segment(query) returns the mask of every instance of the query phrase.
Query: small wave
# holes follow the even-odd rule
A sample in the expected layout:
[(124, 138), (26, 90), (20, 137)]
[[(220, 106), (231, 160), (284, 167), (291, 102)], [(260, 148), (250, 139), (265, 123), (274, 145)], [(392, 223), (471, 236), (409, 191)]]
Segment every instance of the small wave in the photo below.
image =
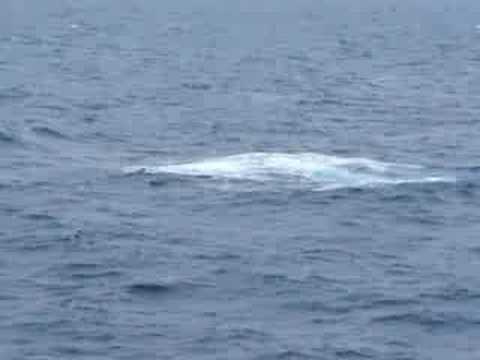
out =
[(34, 132), (39, 135), (59, 139), (68, 139), (69, 137), (59, 131), (58, 131), (46, 126), (35, 126), (30, 129)]
[(20, 100), (18, 101), (24, 100), (31, 96), (32, 96), (32, 92), (21, 86), (17, 86), (13, 87), (5, 88), (0, 88), (0, 103), (4, 101), (6, 102), (15, 101)]
[(315, 300), (298, 300), (300, 301), (288, 302), (283, 306), (287, 309), (298, 311), (317, 313), (325, 313), (331, 315), (341, 315), (348, 314), (355, 309), (351, 306), (342, 306), (336, 305), (332, 306), (325, 303), (321, 301)]
[(335, 355), (337, 359), (371, 359), (375, 357), (372, 355), (372, 351), (368, 349), (354, 350), (356, 349), (340, 349), (335, 351)]
[(45, 213), (30, 213), (25, 215), (25, 218), (34, 221), (55, 221), (56, 219), (55, 217)]
[(32, 108), (54, 112), (62, 113), (66, 111), (67, 109), (68, 108), (62, 105), (50, 103), (40, 103), (38, 104), (32, 105)]
[(449, 326), (453, 326), (458, 329), (465, 327), (470, 327), (474, 326), (476, 327), (480, 324), (480, 320), (474, 317), (468, 318), (455, 313), (441, 312), (430, 312), (421, 311), (417, 312), (408, 312), (392, 313), (375, 317), (371, 320), (373, 323), (392, 324), (398, 326), (402, 324), (417, 325), (425, 328), (432, 329)]
[(227, 334), (228, 338), (232, 340), (244, 341), (245, 340), (263, 340), (268, 339), (269, 335), (268, 333), (263, 331), (248, 327), (244, 327), (240, 328), (234, 328), (229, 330)]
[(455, 302), (476, 300), (480, 299), (480, 292), (475, 289), (471, 289), (459, 286), (449, 286), (429, 292), (420, 294), (420, 297), (429, 299), (447, 301), (451, 301)]
[(446, 177), (435, 174), (421, 166), (409, 164), (398, 164), (378, 161), (365, 158), (346, 158), (313, 153), (299, 153), (295, 154), (277, 153), (248, 153), (204, 160), (197, 162), (156, 166), (132, 166), (124, 168), (124, 174), (173, 174), (181, 176), (200, 177), (211, 179), (225, 179), (265, 183), (279, 184), (289, 186), (308, 188), (312, 190), (321, 191), (333, 190), (343, 188), (356, 188), (405, 184), (445, 182), (454, 182), (454, 178)]
[(294, 359), (305, 360), (314, 359), (315, 357), (309, 353), (304, 350), (305, 351), (295, 350), (290, 350), (286, 349), (288, 350), (280, 350), (271, 354), (267, 354), (261, 358), (268, 359), (275, 359), (279, 360)]
[(72, 263), (68, 263), (62, 266), (61, 271), (62, 274), (68, 274), (71, 278), (80, 279), (88, 279), (109, 278), (120, 277), (122, 274), (122, 272), (114, 269), (109, 268), (102, 264), (94, 263), (89, 263), (76, 262)]

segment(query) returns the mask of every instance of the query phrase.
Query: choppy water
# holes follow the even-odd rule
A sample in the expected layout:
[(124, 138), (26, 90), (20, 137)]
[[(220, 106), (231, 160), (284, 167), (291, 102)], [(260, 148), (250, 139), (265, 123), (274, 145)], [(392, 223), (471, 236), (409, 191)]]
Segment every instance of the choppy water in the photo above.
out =
[(0, 359), (480, 359), (480, 204), (480, 122), (480, 3), (476, 1), (391, 0), (207, 1), (21, 1), (6, 0), (0, 15)]

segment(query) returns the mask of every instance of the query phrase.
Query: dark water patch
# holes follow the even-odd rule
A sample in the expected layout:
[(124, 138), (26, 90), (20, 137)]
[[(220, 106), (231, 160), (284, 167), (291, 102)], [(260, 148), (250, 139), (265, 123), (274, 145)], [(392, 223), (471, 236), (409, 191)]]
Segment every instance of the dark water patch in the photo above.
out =
[(224, 252), (220, 253), (214, 253), (206, 254), (208, 253), (199, 254), (195, 255), (194, 258), (199, 260), (216, 261), (220, 261), (237, 260), (242, 258), (241, 255), (228, 252)]
[(92, 131), (87, 131), (80, 136), (81, 140), (89, 141), (93, 140), (98, 141), (110, 141), (114, 140), (110, 135), (104, 132), (96, 130), (97, 131), (90, 132)]
[(407, 323), (408, 324), (415, 324), (420, 325), (433, 326), (444, 325), (446, 321), (436, 318), (429, 317), (425, 315), (414, 313), (393, 313), (395, 314), (385, 315), (373, 317), (371, 321), (374, 323), (391, 324), (395, 324), (399, 325)]
[(57, 279), (56, 277), (52, 277), (49, 281), (40, 284), (39, 283), (37, 287), (43, 290), (50, 292), (51, 296), (54, 296), (60, 298), (71, 298), (73, 293), (74, 294), (85, 289), (85, 285), (81, 282), (73, 283), (74, 282), (67, 283), (61, 279)]
[(396, 262), (394, 263), (389, 265), (385, 273), (389, 275), (396, 276), (407, 276), (411, 275), (415, 272), (415, 268), (411, 265), (403, 263)]
[(288, 204), (290, 196), (287, 192), (279, 192), (272, 190), (272, 186), (268, 184), (261, 184), (254, 182), (234, 180), (230, 180), (222, 183), (227, 191), (230, 186), (234, 188), (237, 183), (239, 184), (238, 191), (230, 193), (231, 197), (229, 200), (230, 205), (236, 209), (249, 208), (256, 205), (268, 206), (273, 208)]
[(65, 270), (70, 271), (86, 271), (98, 269), (100, 266), (99, 264), (95, 263), (70, 263), (64, 265)]
[(52, 127), (44, 126), (34, 126), (30, 129), (38, 135), (54, 139), (63, 140), (68, 140), (71, 138), (70, 137), (57, 130), (50, 128)]
[(217, 267), (211, 272), (217, 276), (219, 276), (227, 274), (230, 272), (230, 268), (224, 267)]
[(315, 248), (309, 249), (302, 250), (302, 254), (305, 259), (312, 260), (321, 260), (327, 262), (337, 262), (341, 259), (347, 259), (350, 261), (354, 260), (358, 256), (354, 252), (339, 248), (335, 249), (331, 248)]
[(163, 187), (174, 184), (183, 184), (188, 182), (192, 182), (191, 178), (190, 180), (186, 177), (182, 177), (177, 175), (169, 174), (161, 174), (163, 175), (158, 175), (148, 181), (148, 184), (153, 187)]
[(254, 358), (257, 360), (311, 360), (318, 359), (318, 357), (308, 353), (296, 350), (282, 350), (269, 354), (265, 354)]
[[(93, 142), (93, 141), (97, 142), (99, 141), (105, 143), (115, 143), (119, 144), (128, 142), (128, 140), (120, 135), (111, 133), (105, 131), (95, 130), (91, 128), (87, 128), (85, 131), (75, 137), (75, 141), (84, 142)], [(95, 158), (91, 157), (93, 159)]]
[(177, 293), (182, 290), (188, 289), (192, 289), (195, 285), (181, 282), (138, 282), (127, 286), (127, 290), (130, 294), (139, 296), (150, 297), (154, 297), (165, 296)]
[(469, 60), (470, 61), (474, 63), (480, 62), (480, 55), (474, 55), (470, 57)]
[(417, 201), (420, 200), (423, 202), (427, 202), (432, 204), (432, 206), (444, 206), (446, 202), (446, 194), (452, 191), (456, 191), (457, 187), (457, 181), (453, 182), (448, 182), (443, 183), (432, 183), (424, 184), (415, 188), (409, 189), (417, 198)]
[(383, 261), (389, 262), (393, 261), (396, 262), (399, 260), (399, 256), (397, 254), (385, 252), (380, 252), (379, 250), (375, 250), (371, 252), (371, 255), (379, 259), (383, 262), (385, 262)]
[(185, 106), (185, 104), (181, 99), (167, 98), (162, 98), (160, 99), (156, 99), (154, 100), (159, 101), (161, 105), (167, 108), (174, 108), (178, 107), (181, 108)]
[(26, 219), (33, 221), (46, 222), (52, 222), (57, 221), (57, 218), (47, 213), (28, 213), (30, 214), (25, 214), (23, 217)]
[(4, 291), (1, 295), (0, 293), (0, 301), (13, 301), (18, 302), (20, 299), (20, 297), (15, 295), (7, 294), (5, 293), (5, 289)]
[(67, 234), (65, 234), (59, 237), (59, 241), (61, 242), (72, 243), (78, 242), (80, 240), (86, 237), (86, 234), (84, 230), (78, 229), (77, 230), (73, 230)]
[(83, 110), (95, 113), (107, 110), (111, 107), (111, 104), (110, 104), (106, 102), (94, 102), (87, 101), (80, 103), (76, 104), (77, 107)]
[(46, 252), (51, 250), (54, 245), (51, 241), (43, 240), (37, 240), (31, 238), (27, 239), (24, 239), (22, 243), (18, 247), (23, 251), (27, 253)]
[(308, 276), (305, 280), (305, 282), (309, 281), (308, 282), (316, 287), (323, 287), (321, 286), (328, 287), (342, 287), (346, 285), (349, 285), (350, 281), (349, 279), (343, 278), (339, 276), (327, 275), (321, 275), (315, 274)]
[[(48, 181), (38, 180), (28, 181), (31, 179), (11, 179), (9, 183), (4, 184), (7, 188), (14, 189), (20, 191), (33, 190), (31, 189), (46, 191), (52, 187), (52, 183)], [(12, 168), (24, 169), (27, 168), (34, 168), (38, 169), (43, 168), (48, 168), (49, 164), (38, 162), (31, 163), (23, 161), (11, 161)]]
[(251, 328), (242, 328), (232, 329), (228, 332), (227, 336), (229, 340), (240, 341), (267, 341), (270, 337), (268, 333)]
[(416, 241), (421, 242), (431, 242), (436, 240), (434, 239), (436, 239), (434, 235), (424, 234), (420, 234), (417, 239), (415, 239)]
[(414, 325), (422, 327), (429, 331), (434, 331), (440, 329), (448, 330), (454, 328), (458, 331), (467, 327), (480, 326), (480, 319), (468, 318), (462, 315), (450, 313), (421, 310), (418, 312), (398, 312), (387, 315), (375, 316), (371, 319), (372, 323), (388, 325), (401, 326), (401, 325), (408, 326)]
[(189, 90), (203, 91), (207, 91), (211, 89), (213, 87), (209, 84), (200, 82), (190, 82), (182, 84), (183, 87)]
[(71, 356), (75, 357), (80, 356), (90, 355), (88, 351), (85, 351), (82, 347), (77, 345), (78, 346), (70, 345), (72, 346), (64, 345), (57, 345), (53, 347), (53, 351), (58, 354), (64, 356)]
[(420, 302), (415, 299), (403, 298), (381, 298), (381, 296), (376, 296), (369, 300), (370, 296), (365, 297), (360, 294), (352, 294), (352, 295), (336, 297), (336, 301), (332, 303), (330, 299), (320, 300), (301, 300), (287, 303), (284, 305), (285, 309), (289, 309), (297, 311), (301, 311), (314, 313), (318, 315), (324, 315), (318, 319), (323, 319), (326, 321), (331, 321), (331, 316), (342, 316), (352, 314), (358, 311), (372, 310), (376, 311), (380, 309), (384, 311), (387, 309), (392, 309), (407, 308), (419, 305)]
[(102, 333), (100, 330), (98, 334), (81, 334), (72, 336), (72, 339), (78, 341), (83, 341), (87, 340), (91, 341), (95, 343), (100, 343), (105, 344), (105, 342), (110, 342), (114, 341), (116, 338), (115, 334), (109, 333)]
[(241, 137), (237, 136), (227, 135), (225, 138), (225, 142), (229, 144), (241, 143)]
[(459, 181), (455, 184), (455, 189), (454, 189), (456, 193), (460, 198), (471, 201), (475, 201), (479, 194), (480, 188), (480, 181), (476, 180), (478, 179), (466, 179)]
[(349, 122), (352, 120), (346, 117), (341, 117), (337, 115), (338, 116), (329, 117), (328, 120), (334, 123), (340, 124), (344, 124)]
[(428, 213), (426, 211), (416, 210), (418, 211), (412, 211), (412, 213), (398, 218), (405, 223), (415, 223), (431, 227), (437, 227), (443, 225), (447, 220), (445, 217)]
[[(11, 185), (9, 184), (0, 182), (0, 191), (5, 190), (11, 188)], [(4, 210), (3, 208), (2, 210)]]
[(63, 113), (67, 111), (68, 110), (65, 106), (57, 104), (51, 103), (37, 103), (39, 102), (29, 105), (29, 108), (32, 108), (42, 110), (46, 110), (50, 112)]
[(317, 108), (321, 107), (325, 104), (324, 102), (324, 98), (314, 99), (303, 98), (301, 99), (296, 100), (295, 104), (300, 107), (311, 108)]
[[(17, 206), (13, 206), (9, 204), (1, 204), (0, 202), (0, 211), (5, 214), (8, 215), (15, 215), (20, 213), (24, 210), (23, 209)], [(7, 190), (11, 188), (11, 185), (7, 184), (8, 185), (3, 185), (5, 186), (3, 190)]]
[(94, 263), (88, 263), (71, 263), (63, 265), (59, 271), (59, 273), (64, 274), (68, 274), (71, 278), (76, 279), (86, 279), (109, 278), (114, 278), (122, 276), (123, 274), (122, 272), (108, 267), (102, 264)]
[(21, 319), (14, 324), (15, 330), (22, 332), (26, 331), (36, 335), (41, 334), (50, 329), (57, 329), (68, 328), (72, 324), (72, 320), (53, 318), (40, 319), (37, 317), (31, 320), (27, 320)]
[(382, 196), (381, 200), (383, 201), (387, 201), (397, 203), (398, 203), (400, 207), (401, 204), (406, 204), (411, 203), (416, 201), (416, 199), (415, 194), (413, 194), (409, 192), (396, 192), (390, 191), (388, 192), (384, 192), (380, 195)]
[(426, 292), (419, 294), (419, 297), (434, 300), (448, 301), (455, 302), (461, 301), (480, 300), (480, 291), (456, 286), (452, 286), (450, 287), (446, 287), (442, 289), (437, 289), (436, 291)]
[(320, 207), (327, 206), (332, 202), (329, 198), (332, 192), (312, 191), (308, 188), (305, 189), (293, 189), (291, 192), (291, 199), (299, 202), (299, 203), (312, 205)]
[(419, 305), (421, 303), (418, 299), (412, 298), (403, 298), (400, 297), (396, 298), (380, 298), (369, 302), (362, 307), (368, 309), (390, 308), (403, 307), (407, 307)]
[(154, 146), (142, 145), (138, 145), (130, 150), (131, 156), (130, 161), (137, 161), (135, 160), (142, 161), (145, 157), (154, 158), (154, 157), (161, 158), (167, 158), (172, 156), (171, 150), (167, 149), (158, 148)]
[(27, 90), (24, 86), (15, 86), (13, 87), (12, 87), (0, 89), (0, 104), (4, 103), (8, 103), (12, 101), (19, 101), (24, 100), (34, 95), (31, 91)]
[(472, 253), (476, 255), (480, 255), (480, 246), (475, 246), (470, 249)]
[(72, 279), (93, 279), (114, 278), (119, 278), (123, 276), (123, 272), (119, 271), (111, 270), (104, 270), (104, 271), (82, 272), (76, 271), (78, 272), (74, 272), (70, 275)]
[(283, 292), (284, 290), (289, 288), (290, 290), (294, 291), (295, 288), (302, 283), (301, 281), (290, 277), (284, 274), (268, 273), (262, 274), (256, 274), (256, 276), (266, 288), (277, 288), (279, 292)]
[(150, 170), (147, 168), (149, 167), (137, 167), (134, 169), (128, 169), (121, 174), (127, 177), (140, 177), (144, 175), (151, 175)]
[(85, 115), (81, 117), (81, 121), (88, 124), (92, 124), (97, 122), (99, 121), (99, 117), (97, 115), (93, 114), (91, 115)]
[(159, 281), (157, 282), (136, 282), (126, 286), (126, 291), (133, 295), (148, 298), (155, 298), (179, 294), (183, 294), (187, 296), (193, 296), (194, 291), (201, 288), (214, 288), (216, 285), (209, 283), (181, 281)]
[(105, 143), (111, 143), (124, 144), (128, 143), (128, 139), (119, 134), (115, 134), (104, 131), (96, 130), (92, 131), (86, 131), (81, 134), (74, 139), (87, 142), (90, 141), (101, 141)]
[(372, 188), (366, 188), (358, 186), (352, 186), (350, 187), (346, 187), (334, 189), (330, 191), (325, 191), (325, 197), (329, 199), (334, 201), (338, 201), (360, 196), (367, 194), (371, 191), (376, 191)]
[(36, 45), (40, 45), (45, 42), (46, 44), (46, 40), (39, 36), (35, 34), (30, 34), (26, 32), (21, 34), (17, 34), (13, 37), (12, 38), (12, 42), (20, 44), (29, 46)]
[(345, 315), (357, 309), (356, 307), (351, 305), (352, 304), (342, 306), (340, 305), (335, 305), (324, 302), (320, 300), (300, 300), (298, 301), (290, 302), (283, 304), (283, 308), (287, 310), (301, 311), (305, 312), (318, 313), (324, 313), (328, 315)]
[(86, 348), (85, 346), (77, 344), (75, 345), (69, 345), (64, 344), (52, 346), (52, 353), (60, 356), (74, 359), (77, 358), (97, 358), (97, 359), (101, 356), (105, 356), (104, 352), (92, 349)]
[(335, 358), (338, 359), (354, 360), (371, 359), (375, 359), (376, 357), (375, 353), (373, 351), (369, 350), (362, 350), (344, 349), (340, 349), (335, 351)]
[(18, 139), (13, 135), (8, 133), (8, 132), (0, 130), (0, 144), (11, 144), (18, 143)]
[(352, 228), (356, 227), (361, 226), (362, 222), (359, 220), (351, 218), (352, 219), (344, 219), (340, 220), (340, 223), (341, 225), (346, 227), (347, 228)]

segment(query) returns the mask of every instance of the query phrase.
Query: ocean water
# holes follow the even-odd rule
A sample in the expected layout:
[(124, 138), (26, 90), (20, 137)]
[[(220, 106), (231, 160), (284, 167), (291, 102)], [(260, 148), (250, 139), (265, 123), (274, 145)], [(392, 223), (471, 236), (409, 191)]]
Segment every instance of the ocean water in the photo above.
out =
[(95, 359), (306, 359), (464, 360), (480, 359), (480, 2), (472, 0), (305, 0), (291, 1), (161, 0), (118, 1), (110, 0), (4, 0), (0, 14), (0, 358), (8, 360)]

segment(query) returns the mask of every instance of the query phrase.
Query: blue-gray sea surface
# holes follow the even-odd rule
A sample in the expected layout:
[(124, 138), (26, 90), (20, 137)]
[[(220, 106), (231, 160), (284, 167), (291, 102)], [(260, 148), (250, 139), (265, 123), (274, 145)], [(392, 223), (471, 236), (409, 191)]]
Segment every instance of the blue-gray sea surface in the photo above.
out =
[(3, 0), (0, 13), (0, 358), (8, 360), (95, 359), (306, 359), (464, 360), (480, 359), (480, 2), (476, 0), (299, 0), (295, 1), (161, 0), (118, 1), (110, 0)]

